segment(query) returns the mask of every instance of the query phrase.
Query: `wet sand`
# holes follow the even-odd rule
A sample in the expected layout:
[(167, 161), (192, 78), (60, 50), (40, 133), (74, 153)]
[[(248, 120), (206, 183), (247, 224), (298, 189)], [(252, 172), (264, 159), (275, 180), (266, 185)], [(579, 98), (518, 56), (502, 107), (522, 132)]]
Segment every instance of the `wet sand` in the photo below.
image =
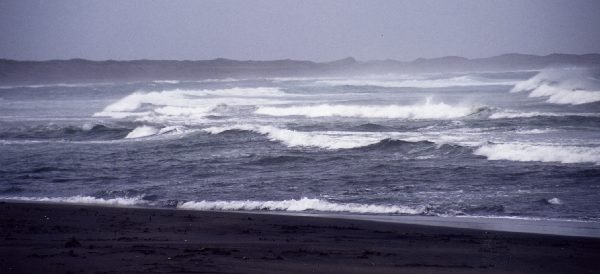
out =
[(210, 212), (158, 209), (103, 207), (98, 206), (37, 203), (0, 202), (0, 268), (2, 273), (143, 273), (161, 272), (178, 273), (596, 273), (600, 267), (600, 238), (592, 238), (492, 231), (457, 228), (318, 217), (224, 212)]

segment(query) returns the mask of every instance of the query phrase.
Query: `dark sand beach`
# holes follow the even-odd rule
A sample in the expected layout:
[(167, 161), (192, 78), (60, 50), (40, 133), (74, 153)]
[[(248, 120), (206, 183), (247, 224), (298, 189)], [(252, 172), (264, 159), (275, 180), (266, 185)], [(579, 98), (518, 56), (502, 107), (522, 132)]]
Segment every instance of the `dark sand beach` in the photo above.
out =
[(181, 273), (596, 273), (600, 266), (600, 239), (455, 228), (316, 217), (138, 208), (128, 208), (38, 203), (0, 202), (0, 268), (2, 273), (144, 273), (160, 272)]

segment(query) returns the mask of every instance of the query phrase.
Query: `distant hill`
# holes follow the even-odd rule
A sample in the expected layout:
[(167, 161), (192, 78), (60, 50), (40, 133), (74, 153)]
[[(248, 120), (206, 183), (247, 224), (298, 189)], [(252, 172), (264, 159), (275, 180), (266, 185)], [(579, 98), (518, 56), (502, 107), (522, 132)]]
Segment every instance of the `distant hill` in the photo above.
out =
[(420, 58), (410, 62), (391, 60), (370, 61), (360, 62), (351, 57), (331, 62), (319, 62), (290, 60), (258, 61), (242, 61), (219, 58), (212, 60), (190, 61), (148, 60), (118, 61), (111, 60), (103, 61), (93, 61), (81, 59), (41, 61), (20, 61), (0, 59), (0, 85), (48, 84), (53, 83), (110, 82), (120, 82), (162, 80), (193, 80), (242, 77), (246, 78), (263, 77), (356, 75), (368, 73), (411, 73), (436, 72), (501, 71), (537, 69), (562, 66), (600, 66), (600, 54), (573, 55), (569, 54), (554, 54), (542, 56), (519, 54), (505, 54), (488, 58), (470, 59), (454, 56), (429, 59)]

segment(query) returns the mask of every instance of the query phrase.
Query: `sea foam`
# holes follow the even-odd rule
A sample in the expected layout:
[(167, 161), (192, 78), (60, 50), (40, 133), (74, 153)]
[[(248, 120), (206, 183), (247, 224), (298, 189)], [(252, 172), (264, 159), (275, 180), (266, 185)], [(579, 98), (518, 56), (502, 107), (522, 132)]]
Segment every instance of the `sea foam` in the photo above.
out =
[(511, 90), (511, 92), (522, 92), (526, 91), (530, 92), (528, 97), (547, 97), (547, 102), (557, 104), (569, 104), (576, 105), (600, 101), (600, 81), (592, 76), (589, 69), (575, 68), (569, 69), (551, 69), (542, 71), (528, 80), (517, 83)]
[(132, 197), (110, 198), (106, 199), (89, 196), (85, 196), (77, 195), (78, 196), (62, 197), (7, 197), (2, 199), (13, 200), (32, 201), (45, 202), (62, 203), (85, 204), (103, 205), (124, 206), (129, 206), (141, 204), (145, 204), (148, 202), (139, 197)]
[(260, 87), (256, 88), (238, 88), (207, 90), (188, 90), (178, 89), (161, 91), (143, 92), (135, 92), (107, 106), (100, 112), (95, 113), (94, 116), (99, 117), (126, 118), (124, 117), (149, 117), (158, 116), (158, 118), (181, 117), (203, 117), (211, 114), (211, 111), (220, 106), (231, 105), (281, 104), (288, 102), (276, 99), (287, 94), (278, 88)]
[(294, 116), (317, 117), (329, 117), (333, 116), (344, 117), (376, 118), (401, 119), (450, 119), (462, 117), (469, 115), (477, 111), (477, 108), (465, 106), (452, 106), (442, 102), (438, 103), (431, 103), (429, 99), (424, 103), (411, 105), (385, 105), (381, 106), (373, 105), (332, 105), (328, 104), (284, 107), (280, 106), (261, 106), (254, 112), (257, 114), (273, 116)]
[(137, 138), (145, 137), (154, 135), (158, 133), (159, 129), (149, 126), (144, 125), (144, 126), (137, 127), (133, 130), (125, 137), (126, 139)]
[(409, 214), (411, 215), (422, 214), (426, 212), (426, 207), (422, 207), (412, 208), (403, 206), (389, 205), (377, 205), (350, 203), (336, 203), (318, 199), (313, 199), (305, 197), (297, 200), (295, 199), (275, 201), (252, 201), (248, 200), (244, 201), (202, 201), (198, 202), (192, 201), (181, 203), (176, 207), (180, 209), (207, 210), (241, 210), (252, 211), (259, 210), (296, 212), (307, 211), (338, 212), (359, 213), (386, 214)]
[(528, 162), (532, 161), (547, 162), (574, 163), (600, 163), (600, 148), (596, 147), (561, 146), (526, 144), (491, 144), (482, 146), (475, 150), (474, 154), (487, 157), (490, 160), (504, 160)]
[(170, 126), (164, 127), (159, 129), (151, 126), (144, 125), (134, 128), (124, 139), (130, 139), (146, 137), (155, 136), (178, 135), (193, 132), (195, 131), (182, 126)]
[(386, 138), (385, 137), (368, 134), (348, 132), (302, 132), (293, 130), (277, 128), (272, 126), (250, 125), (232, 125), (234, 126), (210, 127), (202, 130), (212, 134), (218, 134), (230, 130), (238, 130), (251, 131), (268, 136), (268, 140), (280, 142), (289, 147), (315, 147), (327, 149), (343, 149), (361, 147), (376, 143)]
[(570, 116), (593, 117), (600, 117), (600, 114), (596, 113), (586, 113), (564, 112), (523, 112), (511, 110), (506, 110), (502, 111), (498, 111), (493, 113), (488, 117), (491, 119), (504, 119), (521, 118), (544, 117), (560, 117)]

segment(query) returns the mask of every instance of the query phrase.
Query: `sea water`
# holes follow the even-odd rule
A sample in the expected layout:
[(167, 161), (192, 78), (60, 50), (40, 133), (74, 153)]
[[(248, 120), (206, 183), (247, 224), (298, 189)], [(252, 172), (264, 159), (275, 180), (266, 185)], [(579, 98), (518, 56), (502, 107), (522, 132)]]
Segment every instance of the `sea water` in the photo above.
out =
[(0, 199), (7, 199), (195, 209), (294, 212), (336, 214), (468, 216), (600, 221), (600, 87), (597, 72), (589, 69), (566, 68), (533, 71), (427, 74), (395, 74), (342, 77), (302, 77), (235, 79), (208, 79), (197, 81), (162, 80), (128, 83), (90, 83), (0, 87)]

